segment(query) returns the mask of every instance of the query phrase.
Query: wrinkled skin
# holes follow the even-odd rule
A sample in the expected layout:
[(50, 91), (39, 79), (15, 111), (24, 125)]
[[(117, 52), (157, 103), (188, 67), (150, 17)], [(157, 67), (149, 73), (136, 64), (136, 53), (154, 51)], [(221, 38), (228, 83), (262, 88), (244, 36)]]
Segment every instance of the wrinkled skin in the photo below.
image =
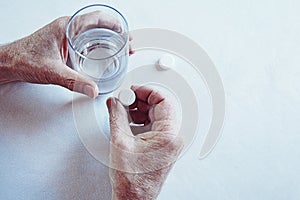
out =
[[(68, 46), (65, 31), (70, 17), (65, 16), (57, 19), (51, 23), (40, 29), (29, 36), (9, 44), (0, 47), (0, 83), (19, 81), (42, 84), (53, 84), (62, 86), (70, 90), (85, 94), (93, 98), (95, 98), (98, 94), (98, 87), (94, 82), (76, 72), (66, 65), (68, 57)], [(83, 28), (82, 24), (93, 23), (96, 21), (97, 27), (113, 29), (118, 29), (118, 24), (110, 17), (101, 12), (95, 12), (83, 15), (75, 19), (75, 31), (78, 31)], [(132, 48), (129, 53), (133, 53)]]
[[(128, 112), (118, 100), (114, 98), (108, 99), (107, 104), (110, 115), (111, 143), (110, 148), (110, 175), (113, 191), (113, 200), (122, 199), (139, 200), (156, 199), (167, 176), (172, 166), (178, 157), (183, 147), (183, 140), (178, 136), (179, 128), (178, 120), (176, 118), (174, 104), (166, 98), (160, 93), (145, 86), (140, 87), (134, 86), (132, 88), (135, 92), (137, 99), (135, 103), (130, 107)], [(130, 127), (128, 121), (146, 125), (139, 127)]]
[[(159, 193), (164, 182), (172, 166), (178, 157), (183, 145), (182, 139), (178, 136), (179, 127), (174, 112), (174, 104), (167, 99), (160, 93), (145, 87), (133, 87), (137, 97), (137, 101), (130, 107), (128, 113), (117, 99), (109, 99), (107, 103), (110, 114), (111, 138), (111, 149), (110, 154), (111, 162), (110, 177), (113, 190), (112, 199), (128, 199), (132, 200), (139, 199), (155, 199)], [(27, 37), (6, 45), (0, 47), (0, 83), (4, 83), (18, 81), (43, 84), (55, 84), (87, 95), (93, 98), (97, 96), (98, 92), (97, 85), (92, 81), (77, 73), (66, 65), (68, 58), (68, 47), (65, 32), (69, 17), (61, 17)], [(117, 30), (119, 26), (101, 12), (95, 12), (81, 16), (77, 20), (78, 25), (74, 27), (77, 31), (81, 29), (80, 21), (86, 23), (96, 21), (98, 26)], [(130, 127), (128, 122), (133, 122), (139, 124), (144, 124), (144, 126), (138, 127)], [(133, 51), (130, 47), (129, 53), (132, 55)]]

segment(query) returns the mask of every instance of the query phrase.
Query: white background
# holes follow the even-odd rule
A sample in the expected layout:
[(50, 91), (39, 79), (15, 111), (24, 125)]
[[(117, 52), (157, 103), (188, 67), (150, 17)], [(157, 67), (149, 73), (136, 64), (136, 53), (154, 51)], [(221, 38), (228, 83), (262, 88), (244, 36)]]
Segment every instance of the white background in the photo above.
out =
[[(215, 200), (252, 199), (271, 200), (298, 199), (300, 195), (300, 124), (300, 85), (299, 81), (300, 73), (299, 65), (300, 61), (300, 2), (296, 0), (255, 0), (251, 1), (241, 0), (192, 0), (180, 1), (162, 0), (142, 1), (138, 0), (118, 1), (78, 1), (64, 0), (40, 1), (34, 0), (20, 1), (0, 1), (1, 30), (0, 43), (6, 43), (18, 39), (31, 33), (59, 16), (73, 14), (77, 9), (92, 3), (102, 3), (109, 4), (119, 9), (127, 17), (131, 29), (154, 27), (170, 29), (188, 36), (204, 48), (215, 64), (222, 78), (226, 92), (226, 119), (222, 137), (213, 152), (204, 161), (197, 158), (201, 146), (196, 141), (183, 158), (178, 161), (163, 188), (159, 199), (196, 199)], [(73, 93), (56, 86), (41, 86), (19, 83), (0, 86), (0, 199), (109, 199), (110, 189), (106, 167), (94, 159), (85, 149), (78, 137), (73, 120), (71, 100)]]

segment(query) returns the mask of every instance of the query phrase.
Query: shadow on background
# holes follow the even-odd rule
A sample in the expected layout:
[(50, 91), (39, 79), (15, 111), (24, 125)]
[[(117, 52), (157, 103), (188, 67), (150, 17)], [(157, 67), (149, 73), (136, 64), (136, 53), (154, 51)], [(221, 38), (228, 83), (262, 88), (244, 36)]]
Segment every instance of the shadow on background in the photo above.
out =
[(75, 199), (101, 199), (105, 200), (111, 198), (111, 189), (108, 172), (110, 170), (91, 156), (80, 141), (77, 133), (73, 119), (72, 106), (72, 93), (63, 88), (56, 86), (37, 85), (22, 83), (14, 83), (10, 84), (0, 85), (0, 162), (0, 199), (29, 199), (33, 200), (37, 199), (60, 199), (64, 200)]

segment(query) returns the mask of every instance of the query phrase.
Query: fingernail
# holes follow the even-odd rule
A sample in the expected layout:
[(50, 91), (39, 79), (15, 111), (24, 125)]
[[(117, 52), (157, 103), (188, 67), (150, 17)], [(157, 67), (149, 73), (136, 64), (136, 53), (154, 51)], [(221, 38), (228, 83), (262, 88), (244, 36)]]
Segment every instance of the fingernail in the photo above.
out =
[(134, 91), (138, 89), (140, 86), (134, 85), (133, 84), (130, 88)]
[(130, 56), (134, 54), (136, 52), (134, 50), (130, 50), (129, 53)]
[(116, 101), (115, 98), (110, 98), (108, 99), (107, 99), (106, 103), (109, 110), (110, 110), (112, 106), (116, 105)]
[(123, 32), (122, 31), (122, 28), (120, 24), (118, 23), (119, 24), (115, 24), (115, 26), (114, 30), (119, 33)]
[(99, 93), (99, 89), (97, 85), (96, 84), (95, 91), (95, 97), (97, 97)]
[(94, 98), (98, 95), (95, 94), (97, 94), (95, 90), (92, 86), (88, 85), (85, 85), (83, 89), (83, 93), (90, 97), (90, 98)]

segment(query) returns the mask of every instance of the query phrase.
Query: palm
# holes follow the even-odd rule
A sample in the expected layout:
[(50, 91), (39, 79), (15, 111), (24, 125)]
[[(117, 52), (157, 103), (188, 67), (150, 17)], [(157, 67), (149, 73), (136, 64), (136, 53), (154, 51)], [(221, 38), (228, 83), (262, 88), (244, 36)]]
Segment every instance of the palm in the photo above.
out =
[[(122, 105), (118, 100), (109, 99), (108, 106), (110, 113), (111, 138), (110, 153), (110, 176), (112, 180), (114, 192), (122, 194), (128, 189), (121, 187), (125, 185), (131, 184), (132, 191), (127, 191), (132, 199), (137, 198), (136, 190), (143, 190), (150, 188), (149, 193), (145, 192), (147, 196), (154, 197), (157, 195), (171, 167), (178, 157), (183, 145), (182, 139), (178, 135), (178, 124), (176, 118), (175, 109), (173, 104), (159, 93), (146, 87), (131, 87), (135, 92), (137, 98), (134, 104), (129, 107), (129, 115)], [(128, 121), (128, 116), (130, 122), (137, 124), (144, 124), (141, 126), (129, 126)]]

